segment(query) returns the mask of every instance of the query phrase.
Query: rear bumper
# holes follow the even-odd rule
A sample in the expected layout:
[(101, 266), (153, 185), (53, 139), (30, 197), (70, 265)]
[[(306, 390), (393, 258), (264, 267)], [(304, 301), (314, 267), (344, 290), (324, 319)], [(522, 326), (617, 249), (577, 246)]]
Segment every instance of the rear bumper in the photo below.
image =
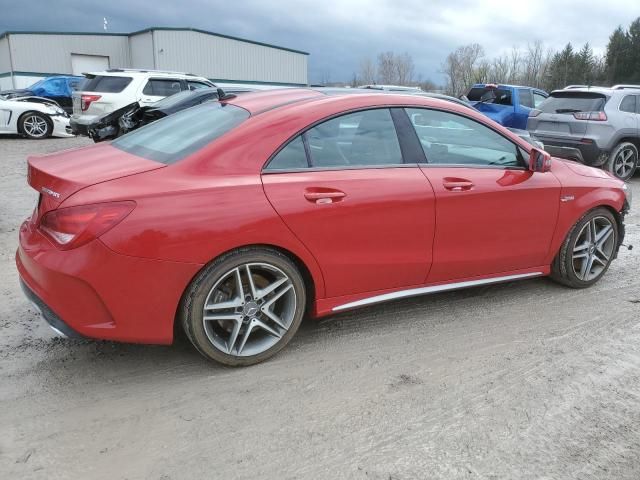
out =
[(591, 143), (583, 143), (583, 139), (562, 139), (541, 135), (536, 133), (535, 137), (543, 143), (547, 152), (554, 156), (561, 158), (565, 158), (578, 161), (589, 166), (601, 166), (606, 162), (609, 152), (599, 147), (595, 141)]
[(25, 284), (27, 297), (36, 304), (51, 325), (66, 335), (137, 343), (168, 344), (172, 343), (174, 321), (181, 296), (189, 282), (201, 267), (200, 265), (138, 258), (115, 253), (97, 239), (76, 249), (61, 251), (54, 247), (35, 227), (31, 222), (27, 221), (20, 227), (20, 244), (16, 254), (16, 263), (21, 282)]
[(88, 125), (73, 119), (71, 119), (69, 123), (69, 127), (71, 131), (72, 134), (77, 135), (88, 136)]
[(26, 297), (31, 301), (40, 312), (44, 318), (54, 331), (69, 338), (84, 338), (83, 336), (74, 330), (68, 325), (40, 298), (30, 289), (22, 279), (20, 279), (21, 288)]

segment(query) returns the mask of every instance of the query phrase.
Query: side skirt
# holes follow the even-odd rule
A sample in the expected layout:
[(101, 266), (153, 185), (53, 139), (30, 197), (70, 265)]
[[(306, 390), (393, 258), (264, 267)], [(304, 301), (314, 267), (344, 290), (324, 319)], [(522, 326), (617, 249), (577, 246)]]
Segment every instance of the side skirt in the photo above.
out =
[(336, 306), (331, 307), (330, 312), (323, 309), (317, 313), (321, 315), (333, 312), (337, 312), (349, 309), (383, 302), (403, 298), (448, 291), (466, 288), (530, 278), (546, 275), (549, 272), (544, 269), (537, 271), (532, 271), (524, 273), (513, 274), (493, 277), (448, 283), (402, 290), (372, 296), (344, 303), (340, 303)]

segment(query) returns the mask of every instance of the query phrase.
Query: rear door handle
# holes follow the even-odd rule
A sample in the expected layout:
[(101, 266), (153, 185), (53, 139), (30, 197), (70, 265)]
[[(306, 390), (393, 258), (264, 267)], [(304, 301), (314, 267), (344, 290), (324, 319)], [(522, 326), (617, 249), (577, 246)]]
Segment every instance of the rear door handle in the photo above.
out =
[(459, 192), (471, 190), (475, 185), (470, 181), (444, 181), (443, 184), (445, 189), (450, 191)]
[(342, 200), (346, 195), (345, 193), (339, 190), (325, 189), (309, 189), (304, 192), (304, 197), (309, 201), (318, 204), (327, 204), (336, 202)]

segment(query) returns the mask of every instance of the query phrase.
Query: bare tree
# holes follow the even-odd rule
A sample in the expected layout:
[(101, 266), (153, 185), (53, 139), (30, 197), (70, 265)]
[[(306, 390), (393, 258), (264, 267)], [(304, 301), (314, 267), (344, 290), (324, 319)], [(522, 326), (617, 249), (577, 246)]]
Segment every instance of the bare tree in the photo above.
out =
[(447, 77), (446, 92), (452, 95), (458, 96), (467, 92), (470, 87), (475, 81), (477, 72), (478, 62), (484, 55), (484, 49), (478, 44), (471, 44), (459, 48), (448, 55), (442, 67), (442, 73)]
[(409, 85), (413, 82), (413, 78), (415, 73), (415, 69), (412, 57), (408, 53), (404, 53), (395, 57), (395, 62), (397, 74), (397, 85)]
[(360, 63), (360, 71), (359, 80), (364, 84), (375, 84), (377, 76), (376, 67), (370, 58), (364, 58)]
[(398, 82), (397, 77), (396, 57), (392, 51), (389, 51), (378, 54), (378, 79), (380, 84), (395, 84)]
[(510, 54), (509, 61), (509, 73), (506, 83), (517, 83), (519, 78), (522, 64), (522, 57), (521, 52), (516, 48), (518, 47), (513, 46)]

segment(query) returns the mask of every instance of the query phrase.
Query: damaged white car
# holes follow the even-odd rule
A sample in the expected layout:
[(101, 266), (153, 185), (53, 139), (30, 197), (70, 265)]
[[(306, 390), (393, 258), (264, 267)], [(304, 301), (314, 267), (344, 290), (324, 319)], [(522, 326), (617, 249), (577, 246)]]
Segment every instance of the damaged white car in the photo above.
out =
[(18, 134), (33, 139), (43, 139), (51, 136), (60, 137), (71, 137), (74, 136), (66, 131), (69, 125), (69, 115), (54, 101), (39, 97), (23, 97), (7, 99), (0, 96), (0, 134)]

